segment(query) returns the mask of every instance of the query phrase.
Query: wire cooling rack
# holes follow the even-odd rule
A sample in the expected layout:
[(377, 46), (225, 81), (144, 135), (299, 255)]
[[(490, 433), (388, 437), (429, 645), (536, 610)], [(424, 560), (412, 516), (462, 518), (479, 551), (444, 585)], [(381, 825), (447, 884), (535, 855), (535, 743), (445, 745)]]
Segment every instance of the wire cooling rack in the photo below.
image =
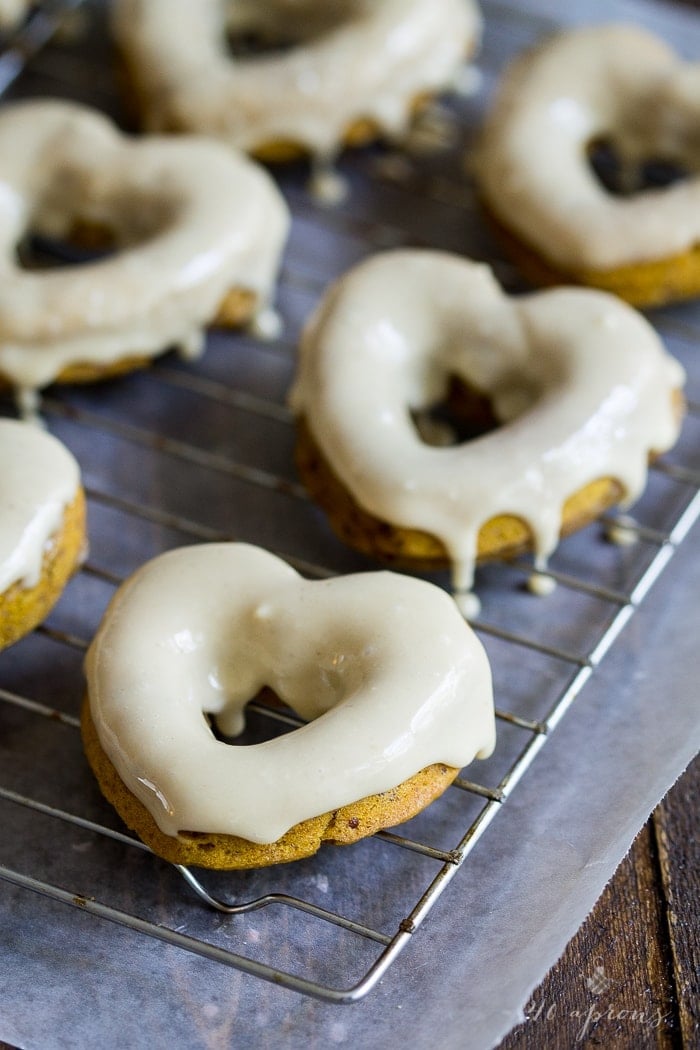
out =
[[(49, 427), (78, 455), (88, 496), (91, 556), (45, 625), (1, 656), (0, 671), (0, 808), (4, 828), (0, 872), (4, 881), (219, 963), (330, 1002), (358, 1001), (374, 986), (410, 940), (470, 853), (700, 515), (700, 368), (694, 357), (700, 337), (700, 313), (690, 307), (655, 312), (651, 319), (689, 372), (688, 415), (676, 450), (652, 466), (646, 493), (630, 515), (614, 515), (562, 543), (548, 570), (558, 589), (544, 600), (526, 593), (532, 565), (525, 559), (479, 571), (482, 612), (474, 624), (493, 660), (500, 738), (493, 758), (470, 768), (435, 804), (404, 827), (379, 834), (346, 850), (327, 848), (311, 860), (257, 872), (199, 875), (164, 863), (126, 832), (101, 798), (82, 757), (78, 735), (82, 656), (114, 587), (144, 560), (177, 544), (234, 538), (262, 543), (312, 578), (374, 566), (339, 544), (297, 481), (291, 464), (292, 422), (285, 404), (299, 328), (330, 279), (373, 250), (400, 245), (432, 245), (490, 260), (507, 289), (519, 290), (518, 278), (499, 256), (480, 220), (462, 160), (493, 82), (506, 59), (553, 26), (501, 3), (485, 3), (486, 27), (478, 81), (471, 79), (471, 93), (435, 107), (406, 152), (373, 148), (345, 158), (340, 167), (350, 189), (347, 204), (329, 211), (307, 194), (304, 170), (290, 169), (278, 175), (295, 217), (278, 299), (286, 330), (278, 340), (261, 345), (244, 334), (211, 333), (205, 358), (192, 366), (167, 356), (147, 371), (99, 387), (50, 390), (40, 406)], [(76, 37), (40, 50), (56, 29), (57, 4), (34, 13), (0, 59), (0, 88), (11, 97), (45, 94), (79, 97), (121, 117), (100, 5), (84, 4), (89, 17)], [(254, 703), (249, 706), (253, 738), (297, 726), (293, 714)]]

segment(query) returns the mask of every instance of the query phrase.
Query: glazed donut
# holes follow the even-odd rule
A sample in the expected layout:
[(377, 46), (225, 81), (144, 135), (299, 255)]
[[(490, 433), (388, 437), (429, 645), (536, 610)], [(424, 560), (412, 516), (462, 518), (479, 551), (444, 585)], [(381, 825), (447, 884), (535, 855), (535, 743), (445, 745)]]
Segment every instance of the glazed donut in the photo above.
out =
[[(267, 174), (247, 159), (213, 142), (198, 139), (126, 138), (103, 116), (82, 106), (60, 101), (28, 101), (5, 107), (0, 114), (0, 247), (4, 261), (0, 295), (0, 375), (19, 389), (37, 389), (57, 379), (68, 381), (96, 378), (132, 366), (175, 345), (192, 355), (202, 347), (202, 329), (222, 307), (227, 320), (245, 322), (268, 304), (288, 223), (287, 207)], [(79, 228), (109, 232), (119, 251), (94, 263), (40, 272), (22, 269), (16, 261), (16, 246), (28, 232), (68, 239)]]
[[(269, 160), (286, 159), (302, 150), (322, 158), (334, 157), (342, 143), (360, 144), (380, 131), (395, 136), (408, 125), (415, 100), (450, 86), (466, 57), (475, 49), (481, 20), (473, 0), (342, 0), (331, 5), (320, 0), (227, 0), (117, 0), (112, 24), (147, 127), (151, 130), (201, 131)], [(247, 31), (293, 44), (288, 51), (230, 60), (226, 48), (227, 33)]]
[[(684, 373), (643, 318), (611, 295), (582, 289), (556, 289), (512, 300), (504, 294), (487, 266), (436, 251), (404, 250), (381, 254), (359, 265), (329, 290), (303, 335), (299, 372), (290, 399), (300, 427), (298, 458), (301, 475), (343, 539), (366, 552), (415, 567), (430, 568), (452, 563), (456, 591), (469, 590), (476, 558), (504, 557), (531, 545), (542, 569), (561, 532), (585, 523), (619, 498), (632, 502), (645, 484), (648, 453), (666, 451), (679, 430), (679, 395)], [(442, 402), (451, 380), (491, 406), (498, 428), (452, 447), (431, 447), (422, 440), (411, 416)]]
[(0, 632), (0, 650), (23, 637), (43, 620), (58, 599), (65, 585), (82, 560), (86, 549), (85, 526), (85, 502), (77, 463), (68, 450), (56, 439), (38, 427), (3, 418), (0, 422)]
[[(576, 283), (610, 290), (635, 305), (649, 305), (698, 296), (700, 285), (700, 64), (684, 64), (664, 43), (637, 26), (609, 25), (567, 31), (520, 57), (506, 73), (487, 122), (477, 154), (475, 173), (481, 196), (506, 245), (527, 276), (538, 284)], [(627, 174), (635, 178), (642, 163), (660, 159), (686, 171), (687, 177), (663, 188), (647, 188), (623, 197), (609, 193), (595, 175), (588, 157), (600, 143), (613, 148)]]
[[(82, 715), (86, 754), (103, 791), (129, 826), (157, 853), (170, 861), (223, 869), (260, 866), (312, 855), (324, 841), (347, 843), (409, 818), (444, 790), (466, 762), (489, 755), (494, 745), (494, 717), (489, 664), (483, 649), (446, 594), (430, 584), (384, 572), (308, 582), (274, 555), (241, 543), (188, 547), (164, 554), (142, 567), (115, 595), (86, 657), (88, 695)], [(258, 744), (240, 746), (215, 738), (210, 722), (229, 737), (243, 730), (243, 708), (265, 685), (309, 723), (296, 731)]]

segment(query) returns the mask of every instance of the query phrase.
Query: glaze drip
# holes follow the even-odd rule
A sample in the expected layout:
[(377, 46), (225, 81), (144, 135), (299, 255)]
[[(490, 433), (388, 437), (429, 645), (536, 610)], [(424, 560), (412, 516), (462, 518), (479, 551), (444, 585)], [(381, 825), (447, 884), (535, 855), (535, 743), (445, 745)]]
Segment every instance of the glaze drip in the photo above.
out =
[[(114, 30), (139, 89), (151, 130), (197, 130), (223, 139), (245, 150), (291, 141), (319, 157), (333, 156), (354, 123), (368, 121), (391, 138), (401, 134), (409, 124), (415, 98), (449, 87), (478, 41), (481, 19), (473, 0), (350, 0), (333, 6), (333, 18), (328, 18), (329, 5), (318, 0), (270, 0), (264, 4), (242, 0), (119, 0), (115, 7)], [(282, 53), (237, 60), (229, 58), (224, 43), (230, 25), (259, 29), (273, 37), (289, 38), (291, 26), (298, 45)]]
[[(102, 115), (72, 103), (41, 100), (7, 105), (0, 115), (0, 373), (24, 390), (44, 387), (72, 365), (106, 365), (130, 356), (152, 356), (175, 344), (191, 356), (202, 351), (202, 328), (212, 320), (230, 288), (247, 289), (257, 297), (259, 310), (267, 308), (289, 222), (287, 208), (269, 176), (254, 163), (216, 143), (190, 138), (126, 138)], [(97, 262), (44, 271), (26, 271), (17, 264), (16, 246), (28, 229), (49, 237), (68, 239), (77, 221), (114, 233), (119, 251)]]
[[(675, 396), (685, 379), (680, 365), (665, 352), (656, 333), (642, 316), (608, 294), (578, 289), (559, 289), (510, 299), (501, 289), (487, 266), (438, 252), (404, 250), (377, 255), (346, 275), (331, 288), (304, 332), (299, 370), (289, 399), (295, 415), (302, 418), (333, 472), (363, 510), (392, 525), (424, 531), (441, 540), (452, 561), (454, 589), (462, 593), (472, 587), (479, 529), (492, 518), (507, 514), (525, 520), (532, 534), (537, 568), (542, 569), (558, 541), (564, 502), (599, 477), (618, 479), (630, 504), (645, 485), (649, 452), (665, 452), (676, 440), (680, 418)], [(452, 376), (487, 397), (499, 426), (459, 444), (440, 447), (424, 443), (413, 421), (417, 413), (442, 400)]]
[[(459, 768), (477, 756), (486, 757), (494, 746), (494, 719), (489, 665), (481, 644), (463, 621), (448, 595), (430, 584), (389, 573), (372, 573), (308, 582), (274, 555), (244, 544), (215, 544), (172, 551), (147, 564), (118, 590), (86, 658), (92, 717), (102, 744), (125, 784), (145, 805), (166, 835), (183, 830), (235, 834), (255, 842), (273, 842), (296, 823), (394, 786), (436, 761)], [(260, 744), (239, 746), (214, 739), (206, 718), (213, 718), (227, 735), (242, 730), (244, 706), (266, 685), (308, 722), (302, 728)]]

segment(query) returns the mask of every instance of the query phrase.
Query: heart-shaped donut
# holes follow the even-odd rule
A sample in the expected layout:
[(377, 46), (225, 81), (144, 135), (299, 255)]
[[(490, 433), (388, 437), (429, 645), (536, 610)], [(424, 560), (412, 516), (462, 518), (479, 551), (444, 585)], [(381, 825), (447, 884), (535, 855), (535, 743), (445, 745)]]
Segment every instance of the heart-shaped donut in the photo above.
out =
[(0, 648), (4, 648), (26, 634), (42, 621), (58, 599), (66, 583), (79, 564), (85, 552), (85, 503), (78, 466), (72, 455), (58, 440), (36, 426), (2, 418), (0, 422)]
[[(460, 767), (494, 748), (494, 719), (489, 665), (483, 649), (447, 594), (430, 584), (384, 572), (308, 582), (277, 557), (249, 545), (230, 543), (186, 548), (166, 553), (144, 566), (116, 593), (86, 658), (88, 693), (83, 722), (86, 751), (103, 791), (124, 818), (154, 850), (172, 861), (218, 867), (249, 867), (309, 855), (325, 840), (349, 842), (412, 816), (450, 783)], [(262, 743), (242, 746), (215, 737), (212, 722), (227, 736), (241, 732), (243, 707), (265, 686), (308, 722), (302, 728)]]
[[(39, 388), (56, 379), (81, 380), (116, 371), (175, 346), (192, 355), (202, 348), (202, 328), (216, 317), (222, 303), (231, 320), (244, 321), (268, 304), (288, 223), (287, 208), (269, 176), (253, 162), (216, 143), (194, 138), (127, 138), (103, 115), (72, 103), (41, 100), (5, 106), (0, 114), (0, 251), (4, 260), (0, 294), (0, 375), (20, 388)], [(16, 260), (17, 246), (28, 233), (69, 240), (77, 231), (107, 232), (117, 253), (97, 261), (42, 271), (23, 269)]]
[[(633, 24), (577, 28), (560, 34), (517, 59), (505, 75), (483, 133), (475, 166), (480, 192), (517, 262), (536, 284), (578, 283), (606, 289), (639, 306), (698, 296), (700, 286), (700, 64), (686, 64), (662, 41)], [(665, 186), (643, 188), (624, 196), (613, 195), (596, 176), (588, 155), (603, 144), (617, 155), (629, 188), (633, 190), (644, 162), (664, 162), (684, 171), (686, 177)]]
[[(304, 480), (343, 538), (366, 552), (421, 568), (452, 564), (456, 590), (470, 589), (476, 558), (507, 556), (531, 545), (542, 568), (562, 532), (584, 524), (617, 500), (633, 501), (644, 487), (649, 454), (666, 451), (678, 437), (683, 371), (642, 316), (611, 295), (584, 289), (559, 289), (516, 298), (505, 295), (487, 266), (444, 253), (403, 249), (364, 261), (329, 290), (304, 334), (299, 371), (291, 400), (300, 424), (299, 464)], [(442, 448), (426, 442), (414, 419), (444, 399), (455, 380), (469, 416), (472, 403), (489, 402), (492, 430)]]
[[(205, 133), (272, 160), (284, 159), (303, 149), (322, 159), (333, 157), (342, 143), (359, 144), (378, 131), (395, 135), (407, 126), (417, 99), (450, 86), (479, 39), (481, 20), (474, 0), (316, 0), (154, 0), (120, 0), (115, 4), (113, 24), (146, 125), (151, 130), (184, 130)], [(251, 34), (273, 44), (291, 45), (258, 55), (228, 56), (229, 35)]]

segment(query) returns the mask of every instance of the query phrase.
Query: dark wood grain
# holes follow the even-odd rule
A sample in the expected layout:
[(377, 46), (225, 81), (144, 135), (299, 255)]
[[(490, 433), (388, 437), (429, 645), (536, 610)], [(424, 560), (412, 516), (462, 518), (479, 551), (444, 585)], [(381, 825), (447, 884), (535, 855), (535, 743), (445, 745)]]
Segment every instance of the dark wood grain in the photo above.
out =
[(698, 974), (700, 959), (700, 872), (698, 862), (698, 839), (700, 788), (700, 761), (696, 761), (660, 806), (641, 832), (590, 916), (528, 1004), (529, 1019), (511, 1033), (499, 1050), (540, 1050), (544, 1047), (603, 1047), (618, 1050), (642, 1050), (646, 1048), (694, 1048), (700, 1046), (700, 978)]
[(666, 914), (669, 942), (675, 977), (678, 1015), (684, 1046), (700, 1046), (700, 982), (698, 978), (700, 961), (700, 761), (695, 762), (695, 772), (684, 776), (672, 794), (657, 808), (653, 818), (660, 867), (661, 883), (666, 904)]

